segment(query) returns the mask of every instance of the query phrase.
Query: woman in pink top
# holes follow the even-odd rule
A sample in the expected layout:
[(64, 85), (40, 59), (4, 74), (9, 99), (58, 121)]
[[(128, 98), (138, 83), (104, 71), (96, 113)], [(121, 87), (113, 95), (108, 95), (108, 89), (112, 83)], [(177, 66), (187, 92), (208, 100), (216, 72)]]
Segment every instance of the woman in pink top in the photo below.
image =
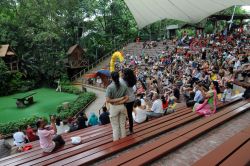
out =
[(43, 119), (38, 120), (37, 123), (38, 133), (41, 149), (42, 147), (43, 151), (49, 153), (57, 149), (66, 143), (60, 135), (56, 135), (57, 131), (57, 129), (55, 125), (55, 117), (53, 116), (51, 116), (51, 128), (47, 129), (46, 127), (45, 129), (46, 124)]

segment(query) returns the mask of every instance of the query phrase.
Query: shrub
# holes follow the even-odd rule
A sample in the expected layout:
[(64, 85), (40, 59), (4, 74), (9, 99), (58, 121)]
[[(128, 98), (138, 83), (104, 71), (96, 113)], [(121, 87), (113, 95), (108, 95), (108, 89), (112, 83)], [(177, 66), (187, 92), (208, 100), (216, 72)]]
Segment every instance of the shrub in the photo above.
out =
[(63, 85), (62, 88), (62, 92), (70, 93), (78, 95), (82, 92), (77, 88), (73, 86), (67, 85)]
[(90, 92), (84, 92), (86, 93), (81, 93), (77, 99), (69, 104), (69, 109), (64, 109), (62, 105), (59, 105), (57, 108), (58, 115), (60, 119), (65, 119), (67, 118), (75, 115), (90, 102), (96, 98), (94, 97), (96, 97), (94, 93)]
[[(71, 93), (79, 95), (77, 99), (69, 104), (69, 108), (68, 109), (64, 109), (62, 105), (59, 105), (57, 108), (57, 112), (56, 116), (58, 116), (61, 120), (66, 119), (75, 115), (90, 102), (96, 98), (95, 93), (90, 92), (86, 92), (82, 93), (76, 88), (72, 86), (63, 86), (64, 90), (64, 92)], [(12, 122), (4, 123), (0, 123), (0, 133), (3, 133), (1, 134), (6, 135), (11, 134), (15, 132), (17, 128), (24, 130), (26, 129), (27, 125), (35, 126), (36, 120), (40, 118), (37, 116), (33, 116), (33, 117), (21, 119), (22, 120)], [(45, 119), (47, 122), (47, 118), (43, 117), (41, 118)]]
[(39, 118), (43, 118), (46, 122), (48, 122), (46, 117), (42, 117), (35, 116), (28, 118), (24, 118), (18, 121), (14, 121), (6, 123), (0, 123), (0, 133), (4, 135), (12, 134), (12, 133), (16, 132), (16, 131), (19, 127), (21, 130), (25, 130), (27, 126), (27, 125), (31, 125), (31, 126), (35, 127), (36, 123), (36, 122)]

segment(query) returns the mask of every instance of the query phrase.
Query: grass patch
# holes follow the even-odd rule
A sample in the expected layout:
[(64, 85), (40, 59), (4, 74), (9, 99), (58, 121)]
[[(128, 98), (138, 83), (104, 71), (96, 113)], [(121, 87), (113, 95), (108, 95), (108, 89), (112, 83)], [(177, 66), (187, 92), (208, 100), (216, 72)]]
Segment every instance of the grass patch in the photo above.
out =
[(22, 93), (12, 95), (8, 96), (0, 97), (0, 123), (6, 123), (12, 121), (17, 121), (21, 119), (36, 116), (48, 117), (51, 114), (56, 114), (57, 112), (57, 106), (63, 103), (64, 102), (71, 102), (77, 99), (78, 95), (61, 92), (56, 92), (55, 89), (41, 88), (40, 89), (36, 89), (31, 91), (31, 92), (35, 92), (37, 93), (33, 96), (34, 98), (35, 103), (25, 108), (17, 108), (16, 103), (15, 97), (22, 95)]

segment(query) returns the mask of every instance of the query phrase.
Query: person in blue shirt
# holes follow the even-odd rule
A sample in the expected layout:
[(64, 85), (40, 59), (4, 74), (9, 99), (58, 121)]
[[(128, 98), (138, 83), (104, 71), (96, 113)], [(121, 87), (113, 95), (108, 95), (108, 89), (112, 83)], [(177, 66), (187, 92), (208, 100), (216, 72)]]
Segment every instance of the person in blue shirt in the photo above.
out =
[(200, 83), (196, 85), (195, 88), (195, 94), (194, 99), (195, 103), (199, 103), (204, 100), (203, 99), (202, 93), (200, 89), (201, 88), (201, 84)]
[(88, 120), (88, 125), (91, 126), (98, 125), (98, 117), (94, 114), (96, 113), (91, 112), (90, 115), (89, 122)]
[(201, 71), (199, 67), (198, 66), (192, 78), (192, 82), (191, 80), (190, 84), (191, 82), (191, 86), (193, 86), (193, 84), (197, 82), (201, 79), (202, 75)]

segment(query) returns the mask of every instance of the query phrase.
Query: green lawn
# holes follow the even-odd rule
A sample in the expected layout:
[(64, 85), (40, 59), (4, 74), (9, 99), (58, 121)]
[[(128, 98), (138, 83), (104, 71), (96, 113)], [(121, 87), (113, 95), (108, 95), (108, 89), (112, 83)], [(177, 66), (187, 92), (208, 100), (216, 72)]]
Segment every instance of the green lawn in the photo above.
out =
[(41, 116), (47, 116), (51, 114), (56, 113), (56, 109), (58, 105), (62, 103), (67, 101), (67, 102), (75, 100), (77, 97), (77, 95), (60, 92), (56, 92), (55, 89), (41, 88), (40, 89), (36, 89), (32, 91), (28, 92), (28, 93), (32, 92), (36, 92), (37, 93), (33, 96), (34, 98), (35, 103), (25, 108), (17, 108), (16, 105), (16, 100), (12, 98), (24, 95), (25, 93), (23, 94), (21, 93), (9, 96), (0, 97), (0, 123), (3, 123), (11, 121), (17, 121), (21, 118), (29, 117), (34, 115)]

